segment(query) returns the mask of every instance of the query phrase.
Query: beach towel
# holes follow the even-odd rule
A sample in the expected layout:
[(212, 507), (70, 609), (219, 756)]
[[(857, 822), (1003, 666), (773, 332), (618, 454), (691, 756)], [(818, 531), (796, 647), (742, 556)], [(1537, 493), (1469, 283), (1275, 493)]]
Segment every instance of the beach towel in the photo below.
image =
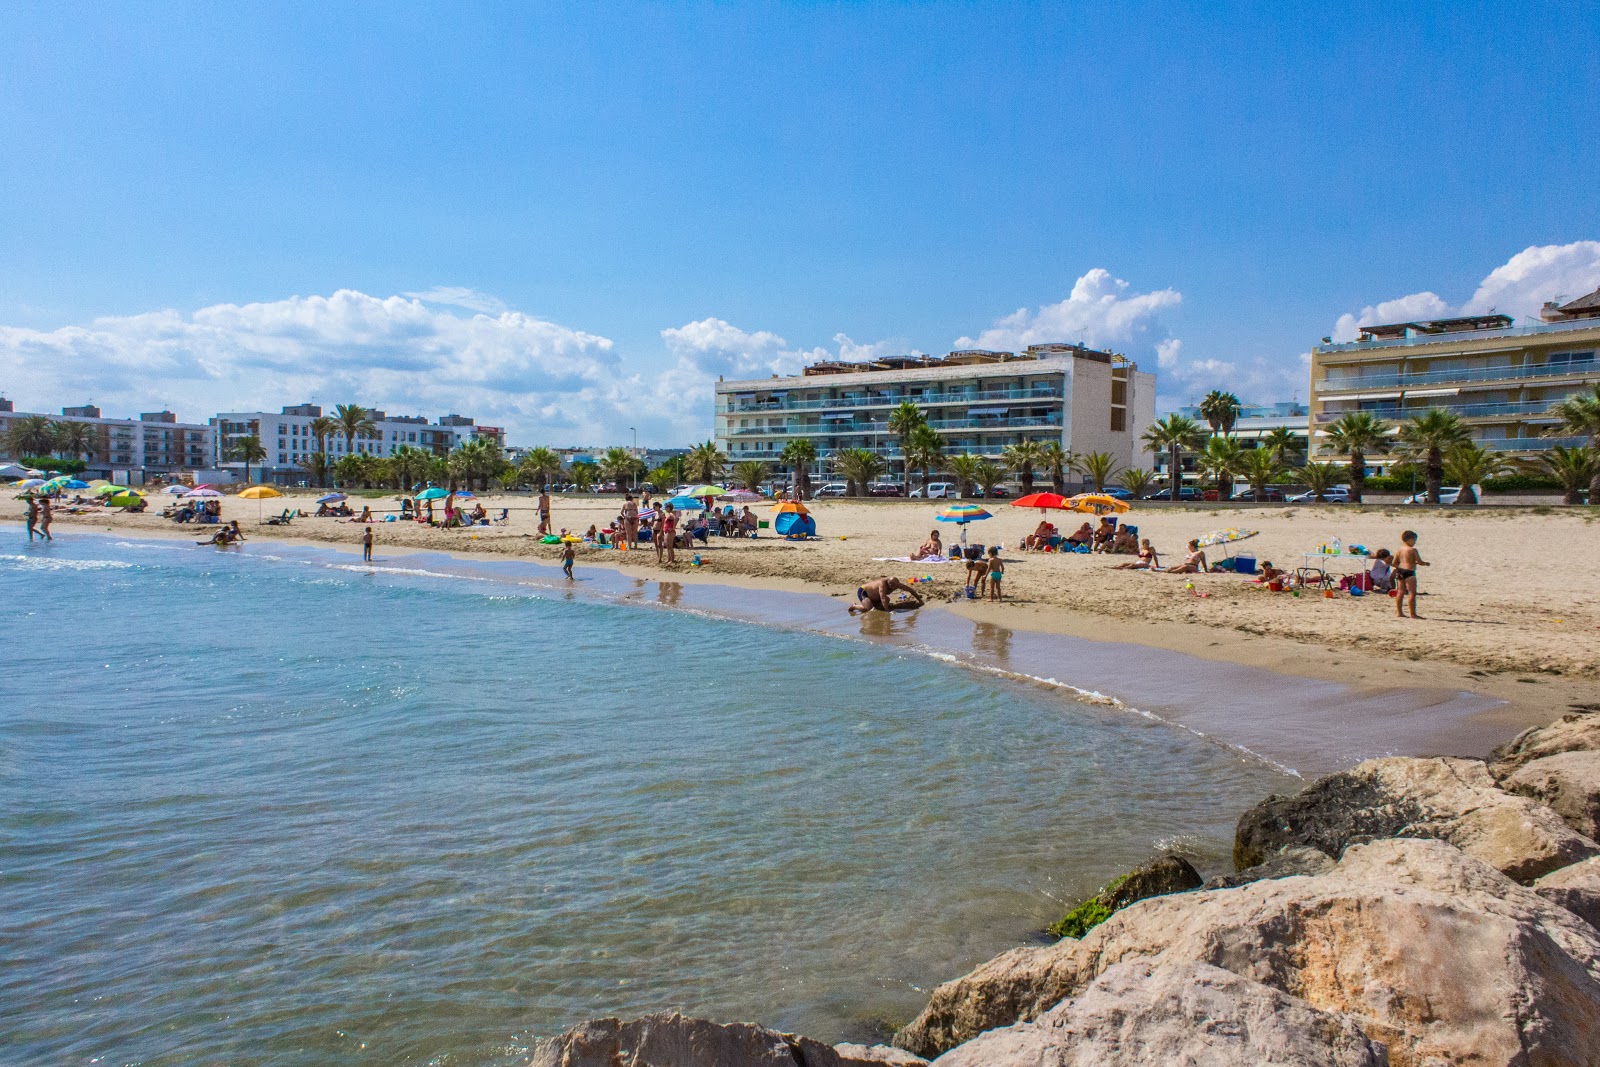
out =
[(957, 562), (961, 560), (947, 559), (941, 556), (930, 556), (920, 559), (914, 559), (906, 555), (905, 557), (874, 557), (872, 561), (881, 562), (896, 562), (919, 563), (937, 564)]

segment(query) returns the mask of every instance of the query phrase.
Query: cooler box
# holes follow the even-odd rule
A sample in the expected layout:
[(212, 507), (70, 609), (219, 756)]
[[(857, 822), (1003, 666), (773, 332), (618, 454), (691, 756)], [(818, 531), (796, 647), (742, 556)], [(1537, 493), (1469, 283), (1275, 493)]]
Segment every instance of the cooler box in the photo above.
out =
[(965, 548), (965, 557), (968, 561), (981, 559), (984, 556), (985, 546), (981, 544), (969, 545)]
[(1234, 557), (1234, 568), (1236, 573), (1245, 574), (1253, 574), (1257, 573), (1257, 561), (1255, 557), (1244, 555), (1238, 555)]

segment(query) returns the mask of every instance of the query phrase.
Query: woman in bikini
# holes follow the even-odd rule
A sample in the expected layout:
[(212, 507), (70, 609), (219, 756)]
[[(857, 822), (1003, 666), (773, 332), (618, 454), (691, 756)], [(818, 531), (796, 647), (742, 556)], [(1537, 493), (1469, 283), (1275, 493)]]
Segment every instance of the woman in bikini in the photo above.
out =
[(1125, 570), (1144, 569), (1149, 570), (1157, 568), (1159, 562), (1157, 554), (1148, 538), (1143, 538), (1138, 553), (1137, 561), (1131, 561), (1116, 565), (1109, 569), (1121, 569)]

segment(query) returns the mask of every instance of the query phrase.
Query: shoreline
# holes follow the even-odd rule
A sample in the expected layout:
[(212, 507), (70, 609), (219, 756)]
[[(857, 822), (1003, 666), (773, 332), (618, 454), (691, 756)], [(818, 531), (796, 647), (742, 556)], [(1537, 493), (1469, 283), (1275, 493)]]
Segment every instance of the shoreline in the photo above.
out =
[[(669, 599), (658, 589), (656, 605), (838, 636), (881, 641), (952, 658), (965, 667), (1066, 690), (1069, 699), (1111, 699), (1129, 710), (1196, 733), (1308, 779), (1377, 755), (1481, 755), (1524, 727), (1545, 723), (1592, 697), (1592, 687), (1576, 680), (1546, 676), (1533, 685), (1494, 675), (1469, 676), (1453, 665), (1384, 660), (1362, 651), (1342, 651), (1325, 660), (1305, 655), (1305, 644), (1179, 623), (1132, 623), (1028, 605), (932, 602), (919, 633), (887, 623), (879, 631), (848, 623), (839, 594), (808, 580), (670, 569), (587, 556), (582, 566), (637, 583), (655, 582), (675, 588)], [(413, 546), (382, 546), (378, 567), (418, 556), (442, 556), (463, 565), (532, 565), (554, 590), (561, 582), (555, 562), (533, 555)], [(359, 563), (356, 546), (343, 539), (285, 536), (275, 534), (252, 542), (339, 554)], [(193, 543), (181, 529), (104, 530), (92, 534)], [(1275, 716), (1270, 705), (1288, 678), (1340, 687), (1293, 687), (1295, 711)], [(1149, 675), (1181, 674), (1188, 688), (1174, 699), (1150, 685)], [(624, 600), (641, 595), (614, 590), (607, 599)]]

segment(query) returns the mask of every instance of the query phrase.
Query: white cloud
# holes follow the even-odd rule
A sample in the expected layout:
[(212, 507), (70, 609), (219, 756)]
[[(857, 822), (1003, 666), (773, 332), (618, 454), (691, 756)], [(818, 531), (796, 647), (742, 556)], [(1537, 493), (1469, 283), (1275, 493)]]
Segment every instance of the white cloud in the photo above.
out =
[(996, 321), (993, 326), (974, 337), (961, 337), (955, 346), (1018, 351), (1031, 344), (1057, 342), (1080, 342), (1095, 348), (1129, 344), (1150, 331), (1161, 311), (1178, 306), (1183, 297), (1172, 288), (1127, 296), (1129, 284), (1102, 268), (1095, 268), (1078, 278), (1069, 297), (1059, 303), (1042, 306), (1034, 313), (1022, 308)]
[(416, 297), (377, 297), (345, 289), (332, 294), (239, 305), (214, 305), (186, 315), (169, 309), (46, 331), (0, 326), (0, 379), (25, 384), (27, 395), (51, 398), (52, 404), (91, 398), (110, 410), (135, 412), (169, 406), (186, 419), (203, 419), (220, 410), (266, 409), (314, 398), (327, 405), (352, 400), (394, 412), (437, 414), (452, 410), (528, 431), (562, 430), (578, 439), (609, 434), (633, 390), (610, 340), (512, 311), (467, 316), (435, 309)]
[(1168, 371), (1176, 369), (1183, 342), (1175, 338), (1168, 338), (1157, 343), (1155, 347), (1158, 361), (1158, 369)]
[(1499, 313), (1518, 318), (1536, 318), (1543, 304), (1549, 300), (1568, 301), (1600, 287), (1600, 241), (1585, 241), (1562, 245), (1530, 246), (1490, 272), (1480, 283), (1473, 297), (1457, 308), (1433, 292), (1421, 292), (1363, 308), (1359, 315), (1347, 313), (1339, 317), (1331, 337), (1338, 342), (1354, 341), (1358, 336), (1358, 327), (1466, 315)]
[(408, 292), (400, 294), (426, 303), (457, 307), (493, 314), (498, 314), (508, 310), (507, 305), (497, 297), (465, 287), (449, 286), (436, 286), (428, 290), (419, 292)]

